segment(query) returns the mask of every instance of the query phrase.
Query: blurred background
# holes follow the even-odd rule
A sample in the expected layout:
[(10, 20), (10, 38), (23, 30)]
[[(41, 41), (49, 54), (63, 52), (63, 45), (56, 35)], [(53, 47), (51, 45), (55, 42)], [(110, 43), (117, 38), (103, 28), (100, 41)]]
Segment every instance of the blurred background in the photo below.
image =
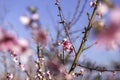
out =
[[(28, 16), (31, 18), (32, 14), (30, 12), (29, 8), (34, 7), (37, 12), (39, 16), (39, 20), (38, 22), (40, 27), (47, 32), (48, 36), (48, 42), (43, 52), (46, 56), (46, 58), (44, 59), (54, 58), (54, 57), (56, 53), (54, 50), (54, 48), (58, 50), (58, 55), (61, 55), (61, 47), (59, 46), (55, 47), (56, 43), (61, 42), (65, 37), (66, 39), (65, 33), (63, 27), (63, 25), (59, 24), (60, 20), (59, 15), (58, 17), (59, 11), (55, 4), (56, 0), (19, 0), (21, 1), (13, 0), (0, 0), (0, 27), (13, 32), (16, 34), (17, 38), (23, 38), (27, 39), (29, 46), (32, 50), (30, 53), (31, 53), (29, 57), (25, 55), (20, 55), (18, 59), (23, 63), (27, 64), (27, 69), (31, 75), (34, 75), (36, 70), (35, 67), (35, 61), (37, 60), (36, 49), (36, 44), (33, 38), (31, 33), (32, 29), (30, 30), (25, 26), (27, 25), (22, 24), (21, 17), (24, 16)], [(93, 22), (93, 27), (89, 35), (87, 42), (85, 46), (86, 47), (93, 44), (98, 40), (99, 43), (94, 45), (90, 48), (84, 51), (80, 57), (79, 64), (81, 64), (92, 67), (96, 66), (105, 67), (108, 69), (113, 69), (120, 65), (119, 62), (120, 51), (119, 47), (120, 45), (119, 41), (120, 37), (118, 25), (119, 25), (120, 19), (117, 19), (118, 23), (116, 22), (116, 18), (120, 18), (120, 0), (101, 0), (102, 3), (108, 7), (103, 7), (101, 12), (106, 13), (100, 18), (96, 17), (94, 23)], [(79, 0), (60, 0), (60, 4), (62, 9), (62, 15), (66, 23), (69, 23), (72, 19), (74, 20), (72, 25), (71, 25), (69, 33), (71, 33), (70, 36), (76, 51), (78, 51), (83, 35), (84, 29), (88, 24), (89, 20), (88, 19), (89, 15), (90, 17), (94, 8), (90, 7), (90, 2), (95, 0), (80, 0), (80, 4), (79, 5), (78, 4)], [(8, 53), (0, 52), (0, 80), (7, 80), (5, 79), (7, 72), (13, 73), (16, 75), (15, 76), (14, 80), (25, 80), (27, 75), (22, 71), (18, 68)], [(71, 65), (75, 55), (71, 53), (69, 58), (66, 62), (68, 72)], [(117, 32), (116, 30), (118, 28), (118, 34), (117, 38), (115, 37), (111, 37), (112, 33), (115, 34), (114, 31)], [(79, 7), (75, 19), (73, 18), (76, 10), (77, 10), (77, 5)], [(118, 40), (115, 40), (115, 44), (108, 41), (114, 41), (114, 38)], [(100, 80), (109, 80), (104, 77)], [(117, 17), (114, 14), (115, 10), (117, 12), (118, 9), (118, 13), (116, 13)], [(57, 37), (60, 30), (60, 34), (59, 38)], [(93, 78), (89, 78), (88, 80), (93, 80)], [(102, 73), (104, 74), (108, 74), (112, 75), (109, 73)], [(105, 28), (102, 28), (104, 24)], [(114, 25), (116, 29), (114, 29), (113, 27)], [(104, 35), (101, 40), (101, 35), (103, 36)], [(119, 80), (120, 78), (116, 79), (114, 80)], [(112, 20), (114, 20), (113, 23), (112, 25)], [(76, 80), (79, 79), (80, 78), (76, 78)], [(104, 30), (106, 31), (104, 34)], [(100, 32), (100, 36), (99, 38), (99, 34)], [(94, 74), (90, 76), (94, 76)], [(115, 17), (115, 19), (112, 18)], [(115, 20), (116, 23), (114, 23)], [(66, 55), (68, 54), (67, 52)], [(78, 70), (77, 68), (76, 71)]]

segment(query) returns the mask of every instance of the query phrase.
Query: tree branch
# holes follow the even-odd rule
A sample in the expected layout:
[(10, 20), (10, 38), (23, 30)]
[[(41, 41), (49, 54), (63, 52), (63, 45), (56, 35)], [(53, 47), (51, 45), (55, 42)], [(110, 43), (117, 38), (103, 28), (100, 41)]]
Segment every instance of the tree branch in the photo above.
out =
[(103, 69), (99, 67), (100, 68), (95, 67), (97, 68), (88, 67), (80, 64), (77, 66), (84, 68), (91, 70), (103, 72), (108, 71), (106, 72), (111, 72), (120, 71), (120, 69)]
[(83, 51), (84, 47), (88, 37), (90, 31), (92, 27), (92, 22), (93, 22), (96, 15), (96, 13), (97, 7), (100, 1), (101, 0), (97, 0), (96, 2), (97, 6), (94, 8), (91, 18), (87, 27), (85, 30), (84, 36), (82, 40), (81, 44), (77, 53), (74, 60), (72, 65), (69, 71), (69, 74), (73, 73), (74, 69), (75, 69), (76, 65), (78, 62), (80, 56)]
[(96, 42), (94, 42), (94, 43), (87, 47), (83, 49), (83, 51), (88, 49), (95, 45), (96, 44), (98, 43)]
[(67, 37), (68, 37), (69, 40), (72, 45), (74, 52), (76, 55), (76, 51), (71, 40), (70, 36), (69, 35), (68, 28), (66, 26), (67, 24), (64, 19), (62, 14), (62, 10), (60, 4), (59, 6), (59, 2), (55, 1), (57, 2), (55, 3), (58, 8), (59, 13), (58, 16), (59, 16), (61, 21), (60, 22), (63, 26)]
[(76, 18), (77, 15), (79, 11), (80, 5), (81, 0), (78, 0), (77, 4), (73, 17), (70, 22), (70, 24), (72, 24)]
[(72, 25), (75, 25), (80, 18), (82, 14), (84, 11), (87, 1), (88, 0), (85, 0), (82, 8), (77, 17), (72, 23)]

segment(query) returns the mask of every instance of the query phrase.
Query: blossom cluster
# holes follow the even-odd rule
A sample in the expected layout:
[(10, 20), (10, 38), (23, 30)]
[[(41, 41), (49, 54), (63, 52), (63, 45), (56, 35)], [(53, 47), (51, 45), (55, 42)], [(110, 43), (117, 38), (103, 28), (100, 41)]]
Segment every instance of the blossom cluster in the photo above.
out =
[(28, 28), (32, 30), (33, 38), (36, 43), (39, 44), (44, 47), (47, 46), (48, 42), (48, 35), (46, 31), (42, 29), (41, 25), (39, 21), (39, 15), (36, 10), (37, 9), (33, 7), (29, 7), (29, 12), (30, 12), (32, 17), (30, 18), (29, 16), (25, 15), (21, 16), (20, 19), (21, 23), (24, 25)]
[[(9, 31), (1, 27), (0, 28), (0, 52), (7, 53), (8, 53), (12, 56), (11, 57), (15, 63), (21, 70), (25, 71), (25, 65), (22, 63), (26, 63), (28, 59), (28, 57), (32, 55), (32, 53), (33, 53), (31, 48), (29, 47), (29, 43), (27, 39), (23, 38), (21, 38), (17, 39), (17, 37), (14, 32)], [(7, 80), (11, 80), (13, 78), (13, 74), (12, 73), (8, 73), (6, 78)], [(18, 59), (18, 55), (19, 56), (21, 57), (19, 61)]]
[(62, 42), (58, 44), (61, 45), (62, 45), (63, 50), (71, 53), (73, 50), (72, 44), (69, 42), (69, 39), (68, 41), (65, 37)]
[(1, 47), (0, 45), (0, 51), (3, 52), (9, 52), (10, 50), (13, 51), (18, 54), (22, 54), (26, 52), (26, 51), (30, 49), (29, 46), (28, 40), (23, 38), (21, 38), (17, 39), (17, 37), (14, 32), (8, 31), (5, 29), (1, 27), (0, 28), (0, 43)]

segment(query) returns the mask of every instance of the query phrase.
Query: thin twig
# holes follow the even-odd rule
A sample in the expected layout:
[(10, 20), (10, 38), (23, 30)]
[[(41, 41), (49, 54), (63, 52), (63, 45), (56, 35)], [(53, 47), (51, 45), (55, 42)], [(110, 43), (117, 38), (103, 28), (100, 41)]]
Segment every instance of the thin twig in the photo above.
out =
[(81, 0), (78, 0), (77, 5), (75, 9), (75, 10), (72, 20), (71, 18), (70, 24), (72, 24), (74, 20), (75, 20), (79, 10), (80, 6), (80, 4)]
[(71, 35), (75, 33), (81, 32), (83, 29), (78, 29), (80, 30), (76, 30), (68, 33), (70, 34), (68, 35)]
[(77, 20), (78, 22), (81, 16), (84, 11), (85, 7), (87, 3), (87, 0), (85, 0), (82, 8), (77, 17), (72, 24), (73, 25), (75, 25), (77, 22)]
[(91, 14), (87, 13), (88, 20), (90, 21), (90, 15)]
[(63, 51), (63, 64), (65, 64), (65, 59), (64, 48)]
[(101, 68), (96, 68), (88, 67), (80, 64), (77, 66), (87, 69), (97, 71), (104, 72), (105, 71), (109, 72), (120, 71), (120, 69), (101, 69), (103, 68), (99, 69)]
[(31, 80), (30, 74), (29, 74), (27, 70), (24, 71), (29, 78), (29, 80)]
[(95, 45), (96, 44), (98, 43), (96, 42), (94, 42), (94, 43), (87, 47), (83, 49), (83, 51), (88, 49)]

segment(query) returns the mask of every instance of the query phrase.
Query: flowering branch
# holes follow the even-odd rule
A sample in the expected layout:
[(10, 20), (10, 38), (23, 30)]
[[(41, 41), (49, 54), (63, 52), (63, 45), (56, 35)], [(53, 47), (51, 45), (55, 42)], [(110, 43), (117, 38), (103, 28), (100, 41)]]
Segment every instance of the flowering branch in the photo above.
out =
[(26, 70), (24, 65), (18, 60), (17, 56), (13, 51), (9, 51), (11, 56), (13, 59), (13, 60), (22, 71), (24, 71), (29, 79), (30, 80), (31, 80), (31, 77), (27, 70)]
[(43, 65), (43, 62), (44, 58), (42, 54), (40, 54), (40, 49), (41, 51), (40, 46), (38, 43), (37, 48), (37, 55), (38, 59), (36, 63), (38, 67), (35, 78), (37, 79), (38, 78), (44, 80), (44, 74), (42, 73), (42, 69), (41, 69)]
[(67, 37), (68, 37), (69, 40), (72, 45), (74, 52), (76, 55), (76, 51), (73, 45), (69, 34), (68, 29), (66, 26), (67, 24), (63, 18), (61, 6), (60, 6), (58, 1), (56, 0), (55, 6), (56, 5), (57, 6), (59, 11), (59, 15), (58, 15), (60, 18), (61, 22), (60, 22), (63, 26)]
[[(81, 43), (80, 47), (76, 55), (72, 65), (69, 71), (69, 74), (71, 74), (74, 70), (76, 66), (76, 65), (78, 62), (80, 56), (83, 51), (84, 47), (88, 37), (88, 35), (92, 27), (92, 24), (96, 15), (97, 7), (98, 6), (96, 6), (93, 11), (91, 18), (87, 27), (86, 29), (85, 27), (85, 31), (84, 36)], [(96, 3), (96, 5), (98, 5), (100, 1), (101, 0), (97, 0)]]

